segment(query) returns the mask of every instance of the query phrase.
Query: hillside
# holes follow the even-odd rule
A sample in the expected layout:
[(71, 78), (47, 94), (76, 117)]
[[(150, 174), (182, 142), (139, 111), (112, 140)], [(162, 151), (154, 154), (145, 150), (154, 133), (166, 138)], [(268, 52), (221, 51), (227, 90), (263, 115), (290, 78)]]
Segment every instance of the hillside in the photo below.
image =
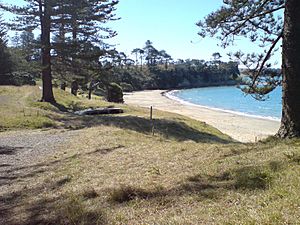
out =
[[(35, 146), (26, 146), (23, 142), (17, 143), (23, 136), (32, 137), (40, 134), (41, 141), (52, 135), (60, 137), (68, 136), (59, 145), (49, 142), (46, 147), (56, 146), (49, 153), (37, 158), (33, 154), (29, 160), (14, 165), (1, 161), (0, 171), (0, 208), (1, 222), (8, 224), (229, 224), (300, 224), (300, 139), (281, 141), (271, 137), (266, 141), (250, 144), (238, 143), (207, 124), (178, 115), (154, 110), (154, 136), (152, 133), (148, 110), (124, 105), (115, 105), (125, 110), (124, 114), (109, 116), (75, 116), (72, 111), (84, 108), (110, 105), (98, 98), (89, 101), (84, 97), (75, 97), (63, 91), (55, 90), (55, 95), (58, 103), (55, 107), (47, 103), (36, 102), (40, 95), (38, 87), (7, 87), (0, 87), (0, 128), (1, 157), (14, 160), (28, 149), (34, 152)], [(14, 139), (14, 144), (8, 143), (9, 138)], [(5, 139), (7, 144), (3, 145)]]

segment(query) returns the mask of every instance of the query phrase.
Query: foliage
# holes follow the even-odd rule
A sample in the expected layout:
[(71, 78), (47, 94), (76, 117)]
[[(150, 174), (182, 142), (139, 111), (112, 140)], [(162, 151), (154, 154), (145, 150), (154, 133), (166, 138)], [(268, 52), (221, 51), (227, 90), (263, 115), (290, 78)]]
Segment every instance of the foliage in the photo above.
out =
[[(204, 20), (197, 23), (200, 29), (199, 34), (201, 37), (214, 36), (221, 40), (222, 45), (224, 48), (233, 44), (236, 36), (242, 36), (249, 39), (253, 42), (259, 42), (259, 46), (263, 51), (259, 53), (245, 54), (241, 52), (231, 53), (229, 55), (247, 67), (247, 73), (251, 79), (248, 83), (249, 88), (244, 90), (248, 93), (255, 95), (259, 99), (263, 98), (263, 97), (281, 83), (280, 80), (281, 73), (268, 73), (272, 64), (267, 62), (278, 49), (283, 32), (283, 23), (282, 12), (285, 4), (283, 0), (278, 0), (274, 1), (268, 0), (264, 1), (254, 0), (249, 1), (230, 0), (224, 1), (224, 5), (219, 9), (207, 16)], [(262, 90), (261, 86), (265, 86)]]
[(20, 33), (16, 33), (16, 34), (12, 39), (13, 44), (9, 49), (12, 58), (13, 64), (13, 71), (16, 72), (26, 72), (37, 78), (40, 77), (40, 72), (41, 68), (40, 64), (41, 58), (40, 48), (41, 48), (40, 40), (36, 39), (35, 38), (33, 32), (30, 30), (26, 30)]
[(122, 102), (124, 102), (123, 97), (123, 91), (122, 89), (118, 84), (114, 83), (110, 83), (107, 87), (107, 94), (106, 98), (108, 102), (124, 103)]
[[(99, 58), (108, 47), (101, 40), (113, 37), (116, 33), (107, 28), (103, 27), (103, 24), (110, 20), (114, 20), (114, 6), (119, 2), (112, 0), (99, 1), (95, 0), (67, 1), (68, 0), (59, 1), (43, 0), (39, 1), (25, 0), (25, 4), (21, 6), (8, 5), (0, 4), (1, 8), (17, 15), (15, 19), (10, 25), (11, 29), (23, 31), (23, 39), (29, 41), (33, 38), (30, 32), (36, 29), (40, 31), (40, 47), (42, 63), (41, 68), (43, 85), (42, 100), (48, 102), (55, 102), (52, 87), (52, 66), (57, 64), (56, 72), (62, 76), (78, 76), (83, 75), (86, 83), (90, 82), (90, 77), (99, 71)], [(28, 46), (23, 46), (24, 52), (28, 53)], [(29, 53), (27, 60), (32, 58)], [(51, 42), (51, 37), (55, 38)]]
[(194, 59), (190, 60), (173, 62), (166, 68), (164, 64), (159, 64), (155, 66), (144, 66), (141, 71), (138, 65), (128, 68), (114, 67), (112, 73), (111, 80), (120, 84), (126, 83), (132, 85), (133, 90), (154, 89), (162, 89), (191, 88), (207, 86), (232, 85), (237, 84), (236, 78), (239, 76), (239, 71), (237, 63), (233, 62), (218, 62), (218, 64), (211, 62), (206, 62), (203, 60), (198, 60)]
[(111, 54), (109, 50), (110, 46), (103, 41), (115, 36), (116, 32), (104, 26), (104, 24), (108, 21), (117, 19), (114, 14), (115, 6), (118, 2), (113, 0), (105, 1), (100, 4), (98, 0), (81, 0), (79, 1), (61, 1), (55, 13), (54, 22), (54, 36), (52, 42), (53, 42), (54, 50), (53, 63), (54, 75), (61, 80), (70, 83), (74, 80), (79, 80), (83, 85), (87, 85), (88, 83), (98, 79), (101, 75), (101, 70), (103, 69), (100, 62), (100, 58), (105, 58)]
[(0, 73), (0, 85), (14, 85), (18, 86), (25, 85), (35, 85), (36, 83), (33, 76), (29, 73), (25, 72), (12, 72), (12, 73), (1, 75)]
[[(256, 98), (261, 100), (277, 86), (282, 84), (282, 115), (280, 127), (276, 135), (282, 138), (287, 138), (300, 137), (300, 108), (298, 102), (300, 95), (299, 89), (300, 79), (299, 54), (300, 48), (298, 36), (300, 35), (300, 27), (298, 22), (300, 18), (298, 11), (300, 6), (299, 1), (293, 0), (266, 0), (262, 1), (256, 0), (245, 1), (235, 0), (226, 0), (220, 9), (210, 14), (202, 21), (197, 24), (200, 28), (199, 35), (203, 37), (208, 36), (215, 36), (221, 40), (223, 46), (226, 47), (233, 43), (236, 36), (242, 36), (260, 44), (259, 47), (264, 51), (260, 53), (245, 54), (241, 52), (237, 52), (230, 55), (238, 60), (247, 67), (247, 71), (250, 78), (247, 82), (248, 87), (242, 89), (247, 93), (252, 95)], [(271, 68), (272, 64), (269, 60), (278, 48), (282, 46), (282, 73), (275, 73)]]
[(4, 24), (4, 20), (3, 22), (2, 17), (0, 14), (0, 75), (3, 75), (11, 72), (12, 70), (12, 64), (11, 57), (8, 50), (7, 46), (7, 42), (6, 37), (7, 29), (5, 25)]

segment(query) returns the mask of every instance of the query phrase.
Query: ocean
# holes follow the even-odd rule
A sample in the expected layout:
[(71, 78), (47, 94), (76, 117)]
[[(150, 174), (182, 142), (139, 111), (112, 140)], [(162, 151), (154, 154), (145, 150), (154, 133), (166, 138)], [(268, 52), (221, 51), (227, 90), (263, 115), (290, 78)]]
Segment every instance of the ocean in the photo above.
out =
[(241, 90), (236, 87), (232, 86), (228, 86), (224, 87), (215, 87), (199, 88), (180, 90), (168, 92), (166, 95), (170, 98), (179, 101), (184, 104), (191, 104), (195, 105), (233, 113), (253, 117), (264, 118), (274, 120), (280, 120), (281, 116), (281, 111), (282, 107), (281, 103), (282, 99), (282, 91), (281, 87), (276, 88), (273, 92), (270, 93), (267, 99), (263, 101), (259, 101), (249, 95), (245, 95)]

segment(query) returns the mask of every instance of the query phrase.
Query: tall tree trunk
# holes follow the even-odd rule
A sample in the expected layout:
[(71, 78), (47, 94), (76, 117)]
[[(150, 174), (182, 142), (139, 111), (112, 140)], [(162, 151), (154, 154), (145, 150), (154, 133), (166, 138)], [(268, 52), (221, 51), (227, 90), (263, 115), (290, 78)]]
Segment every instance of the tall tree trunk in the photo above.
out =
[(92, 79), (89, 86), (88, 97), (88, 98), (90, 101), (92, 97), (93, 85), (94, 87), (94, 82)]
[(41, 101), (53, 103), (55, 103), (55, 99), (53, 93), (52, 83), (51, 64), (51, 57), (50, 50), (51, 52), (50, 39), (50, 33), (51, 23), (50, 12), (50, 7), (48, 1), (44, 1), (44, 8), (42, 2), (43, 1), (39, 1), (39, 9), (41, 25), (41, 41), (42, 47), (41, 51), (42, 55), (42, 81), (43, 85), (42, 93), (42, 97)]
[(283, 138), (300, 137), (300, 43), (299, 39), (300, 35), (300, 0), (286, 0), (285, 17), (284, 27), (282, 56), (283, 60), (282, 66), (283, 74), (283, 98), (282, 96), (283, 104), (281, 126), (276, 136)]

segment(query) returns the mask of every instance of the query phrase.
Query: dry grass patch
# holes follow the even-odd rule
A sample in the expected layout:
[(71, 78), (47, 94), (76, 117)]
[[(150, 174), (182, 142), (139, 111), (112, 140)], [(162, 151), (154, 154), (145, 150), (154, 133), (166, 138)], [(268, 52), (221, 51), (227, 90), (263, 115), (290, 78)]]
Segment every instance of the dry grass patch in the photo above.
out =
[(300, 218), (300, 170), (298, 156), (300, 149), (300, 139), (281, 141), (274, 139), (252, 144), (237, 143), (217, 130), (203, 123), (170, 113), (155, 111), (155, 133), (153, 137), (150, 129), (147, 110), (125, 106), (126, 114), (118, 116), (72, 117), (62, 116), (62, 123), (71, 125), (74, 129), (81, 129), (79, 135), (69, 143), (65, 143), (62, 149), (43, 163), (31, 168), (33, 172), (43, 169), (43, 172), (21, 178), (14, 183), (8, 192), (1, 192), (1, 200), (5, 202), (2, 214), (8, 224), (33, 224), (37, 221), (43, 224), (79, 224), (278, 224), (299, 224)]

